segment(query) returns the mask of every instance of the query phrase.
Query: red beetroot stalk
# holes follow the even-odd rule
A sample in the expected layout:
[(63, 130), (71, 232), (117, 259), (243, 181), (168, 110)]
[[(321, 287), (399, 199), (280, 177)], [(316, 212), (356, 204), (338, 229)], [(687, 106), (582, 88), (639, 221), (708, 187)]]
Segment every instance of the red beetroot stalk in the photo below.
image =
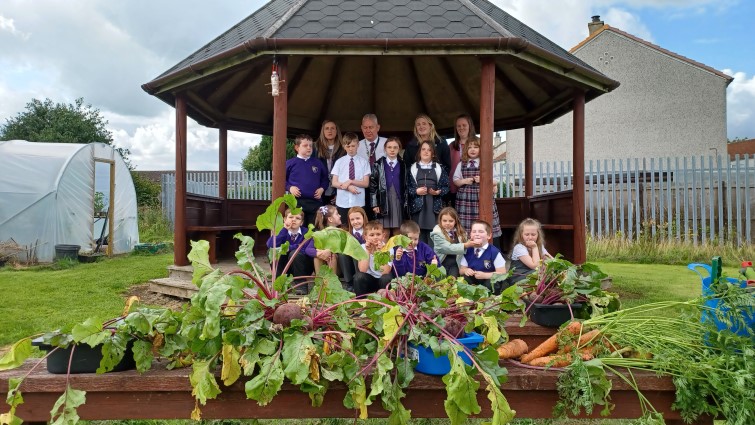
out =
[(451, 335), (435, 322), (425, 314), (420, 312), (420, 315), (428, 322), (437, 328), (438, 328), (442, 336), (447, 339), (451, 342), (461, 347), (468, 356), (477, 370), (481, 372), (485, 372), (483, 370), (476, 361), (473, 354), (470, 349), (465, 346), (459, 342), (457, 338)]
[(393, 343), (400, 334), (400, 330), (407, 324), (406, 317), (412, 316), (414, 308), (416, 308), (417, 304), (413, 304), (407, 312), (404, 321), (391, 339), (391, 340), (386, 343), (382, 350), (373, 357), (368, 364), (357, 373), (355, 377), (360, 375), (371, 367), (377, 360)]
[(272, 288), (268, 288), (268, 286), (256, 279), (252, 274), (247, 271), (243, 270), (236, 270), (228, 274), (240, 274), (245, 276), (249, 278), (265, 295), (269, 299), (275, 298), (271, 292)]

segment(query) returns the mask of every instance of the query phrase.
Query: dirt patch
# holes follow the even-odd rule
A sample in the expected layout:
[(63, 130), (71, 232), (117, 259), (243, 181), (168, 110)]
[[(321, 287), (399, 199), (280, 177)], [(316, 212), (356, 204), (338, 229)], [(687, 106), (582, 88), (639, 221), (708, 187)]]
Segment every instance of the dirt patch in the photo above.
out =
[(161, 294), (149, 290), (149, 283), (136, 285), (129, 288), (128, 292), (123, 296), (127, 298), (131, 296), (138, 296), (142, 304), (163, 307), (173, 310), (180, 310), (183, 305), (190, 301), (187, 299)]

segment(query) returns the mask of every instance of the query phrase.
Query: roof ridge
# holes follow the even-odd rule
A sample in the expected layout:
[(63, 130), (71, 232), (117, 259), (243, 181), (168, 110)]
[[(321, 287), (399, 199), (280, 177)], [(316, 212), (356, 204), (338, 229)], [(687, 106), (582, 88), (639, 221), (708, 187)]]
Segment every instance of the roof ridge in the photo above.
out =
[(709, 72), (726, 80), (728, 85), (734, 78), (714, 68), (677, 53), (674, 52), (622, 30), (605, 24), (601, 28), (591, 34), (585, 39), (570, 50), (571, 53), (575, 53), (575, 51), (582, 47), (588, 42), (593, 39), (599, 34), (605, 31), (610, 31), (630, 39), (659, 52), (665, 54), (688, 64)]
[(489, 15), (482, 12), (482, 10), (472, 3), (471, 0), (459, 0), (459, 2), (463, 4), (473, 13), (497, 31), (501, 36), (506, 37), (510, 36), (510, 32), (506, 30), (503, 26), (496, 21)]
[(296, 2), (275, 22), (266, 30), (259, 37), (266, 38), (271, 38), (294, 14), (298, 12), (301, 8), (308, 0), (295, 0)]

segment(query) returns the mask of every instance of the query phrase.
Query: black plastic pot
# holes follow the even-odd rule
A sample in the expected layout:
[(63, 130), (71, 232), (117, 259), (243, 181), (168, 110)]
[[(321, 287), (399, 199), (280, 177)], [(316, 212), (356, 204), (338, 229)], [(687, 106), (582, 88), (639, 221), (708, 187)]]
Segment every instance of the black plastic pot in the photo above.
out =
[(54, 245), (55, 251), (55, 260), (68, 259), (78, 261), (78, 254), (80, 249), (81, 249), (80, 245), (60, 244)]
[(572, 319), (572, 313), (583, 306), (581, 303), (575, 303), (570, 305), (571, 309), (571, 313), (567, 304), (555, 304), (551, 305), (535, 303), (534, 305), (528, 303), (528, 314), (531, 321), (542, 326), (556, 328), (569, 321)]
[[(93, 348), (86, 344), (76, 345), (71, 362), (70, 374), (91, 373), (95, 373), (99, 367), (102, 359), (102, 345), (98, 345)], [(66, 374), (68, 371), (68, 366), (72, 348), (59, 348), (50, 354), (47, 360), (47, 369), (49, 373), (56, 374)], [(114, 372), (134, 369), (136, 365), (133, 357), (132, 342), (129, 342), (123, 358), (113, 369)], [(37, 346), (42, 350), (47, 351), (52, 351), (55, 347), (43, 343), (41, 337), (32, 341), (32, 345)]]

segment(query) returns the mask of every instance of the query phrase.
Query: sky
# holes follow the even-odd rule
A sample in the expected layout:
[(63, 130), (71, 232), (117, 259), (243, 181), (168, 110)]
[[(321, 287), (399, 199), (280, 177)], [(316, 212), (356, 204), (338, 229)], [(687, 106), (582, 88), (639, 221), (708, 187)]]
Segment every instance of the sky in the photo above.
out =
[[(0, 125), (19, 114), (32, 99), (50, 99), (54, 102), (71, 103), (80, 96), (106, 118), (116, 146), (128, 148), (137, 170), (168, 170), (174, 168), (175, 116), (173, 108), (143, 91), (141, 87), (261, 7), (266, 2), (259, 0), (125, 0), (0, 0)], [(734, 80), (727, 89), (728, 138), (755, 138), (755, 36), (749, 25), (755, 15), (755, 0), (493, 0), (495, 4), (567, 50), (588, 36), (587, 23), (592, 15), (599, 15), (605, 23), (733, 76)], [(189, 121), (188, 170), (218, 170), (217, 130), (203, 127)], [(238, 170), (249, 148), (259, 142), (260, 136), (229, 131), (228, 150), (228, 170)]]

